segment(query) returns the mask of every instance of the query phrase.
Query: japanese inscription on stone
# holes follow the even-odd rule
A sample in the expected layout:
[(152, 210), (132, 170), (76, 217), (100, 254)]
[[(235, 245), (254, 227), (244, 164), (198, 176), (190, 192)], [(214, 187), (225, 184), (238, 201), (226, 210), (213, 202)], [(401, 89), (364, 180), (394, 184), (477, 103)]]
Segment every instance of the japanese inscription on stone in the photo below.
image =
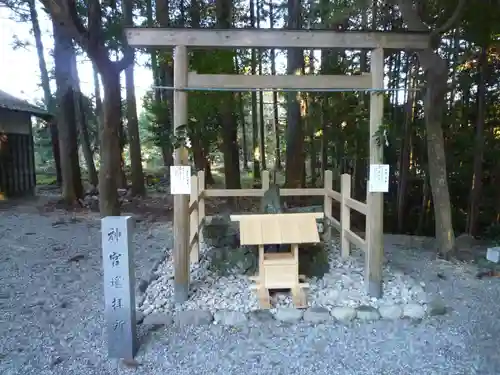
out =
[(108, 353), (110, 357), (115, 358), (131, 359), (135, 356), (137, 349), (135, 303), (135, 287), (133, 261), (133, 218), (129, 216), (112, 216), (101, 219), (104, 278), (105, 317), (108, 340)]

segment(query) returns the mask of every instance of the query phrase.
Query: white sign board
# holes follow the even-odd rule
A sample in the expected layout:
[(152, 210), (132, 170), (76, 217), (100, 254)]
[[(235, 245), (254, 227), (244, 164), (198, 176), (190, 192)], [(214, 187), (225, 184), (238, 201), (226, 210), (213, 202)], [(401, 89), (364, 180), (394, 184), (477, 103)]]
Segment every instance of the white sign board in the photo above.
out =
[(170, 181), (171, 187), (170, 187), (172, 195), (190, 195), (191, 191), (191, 166), (170, 166)]
[(389, 192), (389, 165), (385, 164), (371, 164), (369, 174), (369, 184), (368, 188), (369, 192)]

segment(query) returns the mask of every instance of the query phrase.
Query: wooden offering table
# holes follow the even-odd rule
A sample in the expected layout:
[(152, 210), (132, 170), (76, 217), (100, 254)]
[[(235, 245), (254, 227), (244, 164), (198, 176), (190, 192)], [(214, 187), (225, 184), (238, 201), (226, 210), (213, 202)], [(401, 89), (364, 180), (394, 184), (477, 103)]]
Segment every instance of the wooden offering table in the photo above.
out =
[[(303, 308), (307, 306), (306, 297), (304, 290), (309, 286), (305, 283), (301, 283), (299, 279), (298, 248), (300, 244), (320, 242), (316, 221), (317, 213), (287, 213), (285, 214), (231, 215), (231, 220), (239, 221), (240, 231), (240, 242), (242, 246), (247, 245), (253, 246), (257, 245), (259, 250), (259, 266), (258, 275), (252, 278), (256, 283), (255, 288), (262, 308), (271, 308), (269, 289), (290, 289), (294, 305), (298, 308)], [(291, 252), (264, 253), (264, 245), (281, 245), (283, 244), (290, 245)]]

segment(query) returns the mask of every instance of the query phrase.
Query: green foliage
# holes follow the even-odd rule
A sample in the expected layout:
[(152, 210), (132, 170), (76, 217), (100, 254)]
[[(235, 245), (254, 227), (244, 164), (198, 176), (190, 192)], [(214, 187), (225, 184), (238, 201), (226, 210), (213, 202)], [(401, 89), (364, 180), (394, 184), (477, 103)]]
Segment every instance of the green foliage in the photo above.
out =
[(171, 122), (168, 106), (168, 103), (161, 101), (154, 101), (154, 92), (148, 91), (143, 99), (144, 118), (145, 126), (148, 136), (145, 140), (148, 141), (152, 141), (155, 146), (161, 147), (170, 143), (171, 135), (169, 131)]
[[(478, 223), (479, 231), (490, 237), (499, 237), (498, 212), (500, 197), (498, 192), (500, 147), (500, 59), (498, 45), (500, 30), (500, 8), (496, 0), (468, 1), (461, 18), (456, 21), (453, 29), (444, 31), (439, 52), (448, 63), (450, 92), (443, 124), (449, 188), (455, 229), (459, 232), (464, 230), (474, 169), (474, 157), (478, 151), (475, 141), (478, 112), (477, 86), (480, 81), (479, 56), (482, 48), (488, 48), (488, 69), (485, 77), (487, 92), (484, 129), (483, 182)], [(384, 92), (384, 118), (374, 136), (378, 144), (384, 147), (385, 162), (391, 165), (391, 191), (386, 197), (387, 228), (391, 228), (393, 219), (397, 212), (397, 191), (402, 173), (403, 146), (406, 140), (410, 161), (404, 211), (406, 223), (403, 231), (433, 233), (431, 194), (424, 196), (428, 172), (427, 142), (422, 104), (423, 92), (418, 91), (413, 102), (404, 90), (416, 78), (416, 88), (424, 85), (422, 71), (411, 78), (406, 65), (409, 59), (412, 66), (418, 64), (405, 52), (390, 51), (386, 58), (388, 84), (401, 92)], [(325, 150), (325, 168), (335, 168), (357, 174), (353, 189), (364, 200), (369, 139), (369, 93), (300, 93), (300, 100), (309, 107), (302, 114), (306, 145), (305, 154), (320, 160), (321, 149)], [(191, 144), (191, 154), (202, 149), (204, 157), (215, 163), (221, 159), (221, 109), (231, 94), (210, 92), (190, 92), (188, 96), (188, 122), (173, 132), (170, 96), (163, 90), (153, 89), (143, 99), (139, 122), (143, 160), (153, 165), (162, 164), (161, 152), (175, 146)], [(360, 0), (303, 1), (301, 5), (303, 28), (355, 29), (371, 28), (371, 1)], [(190, 54), (190, 70), (203, 74), (231, 73), (249, 74), (251, 62), (251, 50), (192, 50)], [(363, 51), (342, 51), (335, 49), (321, 52), (321, 58), (304, 64), (315, 66), (309, 74), (360, 74), (368, 65)], [(282, 93), (278, 93), (278, 105), (280, 144), (276, 145), (273, 125), (267, 125), (274, 122), (272, 95), (264, 93), (264, 103), (266, 153), (269, 168), (275, 148), (285, 149), (286, 111)], [(120, 1), (103, 1), (104, 36), (113, 55), (119, 55), (123, 46), (123, 16)], [(239, 134), (238, 142), (250, 155), (252, 151), (251, 97), (249, 93), (232, 95)], [(424, 0), (418, 2), (418, 11), (423, 21), (433, 29), (444, 25), (455, 9), (457, 0)], [(49, 167), (53, 165), (49, 130), (38, 122), (34, 128), (37, 167)], [(377, 1), (376, 28), (380, 30), (394, 30), (402, 27), (403, 23), (397, 9), (387, 1)], [(193, 26), (190, 4), (183, 0), (169, 1), (171, 27)], [(98, 150), (98, 124), (93, 98), (85, 97), (82, 101), (94, 151)], [(235, 0), (233, 4), (233, 26), (249, 27), (249, 1)], [(215, 3), (203, 0), (200, 4), (200, 27), (210, 28), (216, 25)], [(29, 9), (23, 0), (0, 0), (12, 10), (12, 18), (20, 22), (29, 22)], [(148, 61), (145, 66), (153, 70), (158, 81), (159, 66), (172, 68), (172, 50), (157, 51), (157, 67)], [(287, 2), (273, 2), (275, 27), (282, 27), (287, 22)], [(135, 24), (146, 25), (146, 0), (134, 0)], [(258, 16), (261, 26), (267, 26), (269, 19), (269, 1), (260, 1)], [(264, 74), (270, 74), (270, 50), (259, 51)], [(86, 23), (87, 2), (79, 0), (77, 4), (79, 14)], [(33, 42), (15, 39), (13, 45), (17, 48), (29, 48)], [(277, 51), (278, 75), (285, 59), (284, 51)], [(218, 165), (213, 169), (221, 171), (222, 167)], [(243, 146), (243, 134), (247, 142)]]

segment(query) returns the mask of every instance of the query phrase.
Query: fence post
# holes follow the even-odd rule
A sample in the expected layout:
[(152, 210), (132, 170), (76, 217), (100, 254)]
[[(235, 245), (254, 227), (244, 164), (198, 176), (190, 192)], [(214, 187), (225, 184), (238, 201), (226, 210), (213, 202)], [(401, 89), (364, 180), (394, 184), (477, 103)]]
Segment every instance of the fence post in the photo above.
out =
[(333, 200), (328, 193), (333, 189), (333, 174), (331, 170), (325, 170), (324, 173), (324, 220), (323, 225), (324, 231), (323, 238), (327, 241), (331, 241), (332, 229), (332, 223), (330, 222), (332, 215), (332, 206)]
[(265, 170), (263, 170), (262, 173), (262, 179), (261, 177), (262, 183), (262, 187), (263, 192), (267, 191), (269, 188), (270, 182), (269, 171)]
[(198, 225), (198, 238), (200, 244), (204, 242), (203, 233), (203, 229), (205, 222), (205, 200), (204, 196), (205, 184), (205, 172), (202, 170), (198, 172), (198, 220), (199, 218)]
[(346, 230), (350, 230), (350, 209), (346, 202), (347, 198), (351, 197), (351, 174), (341, 174), (341, 212), (340, 217), (341, 231), (340, 235), (341, 241), (341, 252), (342, 258), (347, 258), (350, 254), (350, 244), (346, 236)]
[(199, 194), (198, 181), (198, 177), (194, 174), (191, 178), (191, 187), (189, 207), (191, 208), (194, 203), (194, 208), (190, 214), (190, 232), (189, 236), (190, 240), (190, 264), (199, 263), (199, 245), (200, 245), (198, 232), (199, 222), (199, 205), (198, 198)]

